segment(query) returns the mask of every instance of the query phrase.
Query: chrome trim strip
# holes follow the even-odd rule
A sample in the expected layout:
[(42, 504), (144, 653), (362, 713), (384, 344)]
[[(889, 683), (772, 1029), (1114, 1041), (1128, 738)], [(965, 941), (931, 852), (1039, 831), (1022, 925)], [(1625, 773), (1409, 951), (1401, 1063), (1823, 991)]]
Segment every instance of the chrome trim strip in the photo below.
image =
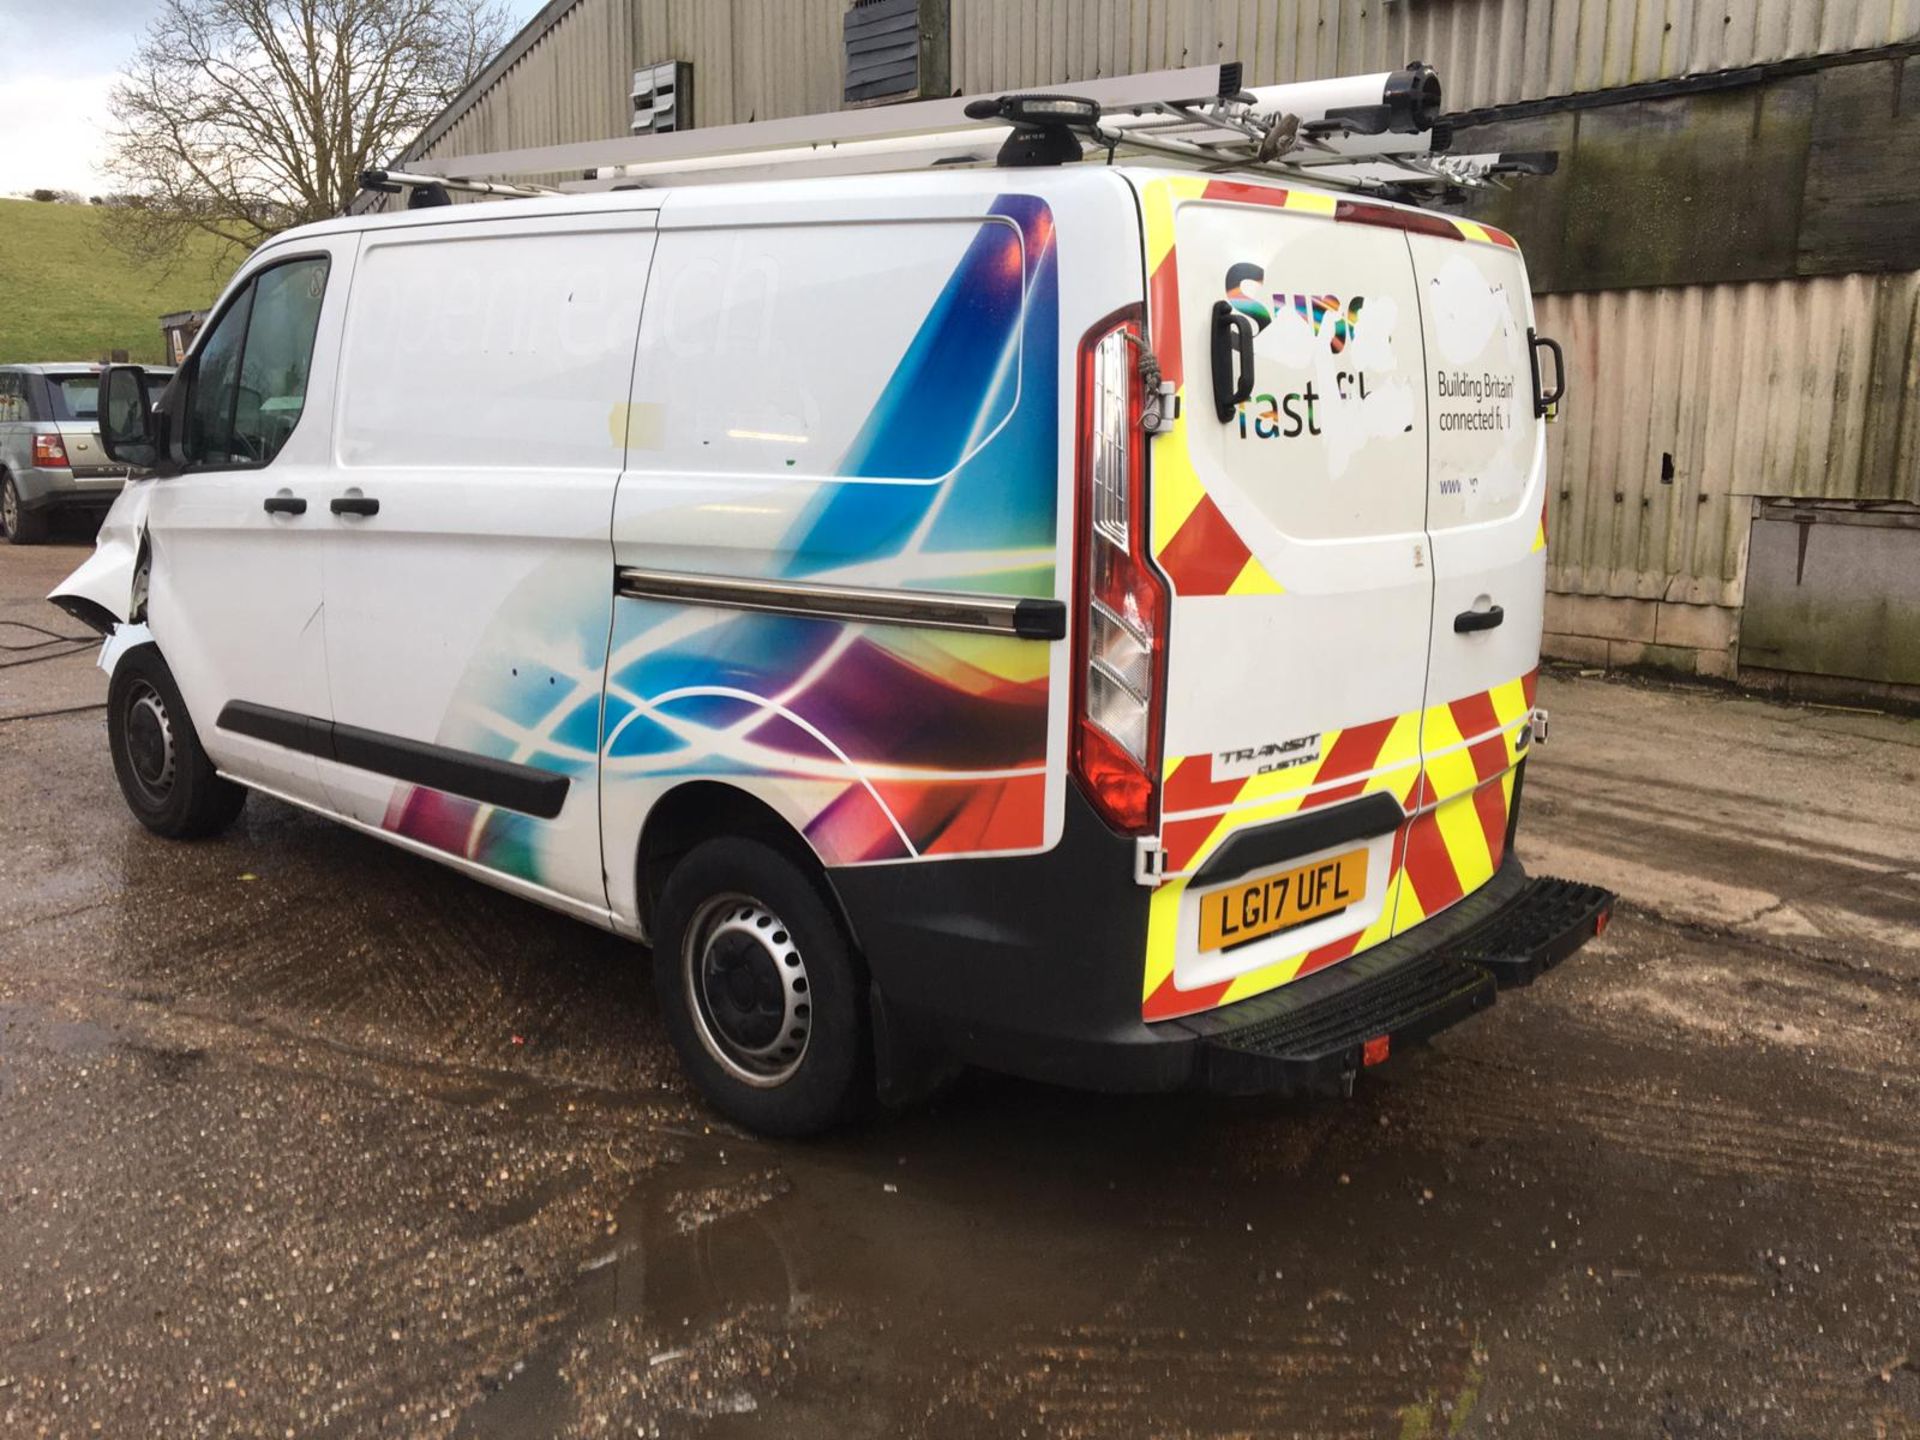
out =
[(620, 597), (870, 623), (1009, 635), (1036, 640), (1056, 640), (1066, 638), (1066, 606), (1059, 600), (722, 577), (620, 566), (616, 572), (615, 590)]

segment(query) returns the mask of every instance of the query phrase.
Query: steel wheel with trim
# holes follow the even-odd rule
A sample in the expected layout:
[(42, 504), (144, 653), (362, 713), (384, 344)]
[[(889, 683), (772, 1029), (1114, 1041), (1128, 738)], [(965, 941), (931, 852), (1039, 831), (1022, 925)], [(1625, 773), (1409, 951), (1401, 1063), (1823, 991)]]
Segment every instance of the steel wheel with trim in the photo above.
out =
[(26, 509), (20, 499), (16, 483), (12, 474), (0, 470), (0, 527), (9, 543), (19, 545), (35, 544), (43, 540), (46, 532), (46, 516)]
[(108, 741), (121, 791), (134, 815), (153, 832), (172, 838), (191, 838), (214, 834), (231, 823), (245, 803), (246, 790), (219, 776), (202, 747), (177, 687), (156, 646), (142, 645), (126, 652), (117, 663), (108, 691)]
[(702, 842), (675, 864), (659, 902), (653, 967), (665, 1020), (679, 1055), (708, 1101), (729, 1118), (759, 1133), (788, 1136), (817, 1133), (854, 1117), (870, 1089), (865, 980), (842, 927), (814, 879), (780, 850), (756, 840), (729, 837)]

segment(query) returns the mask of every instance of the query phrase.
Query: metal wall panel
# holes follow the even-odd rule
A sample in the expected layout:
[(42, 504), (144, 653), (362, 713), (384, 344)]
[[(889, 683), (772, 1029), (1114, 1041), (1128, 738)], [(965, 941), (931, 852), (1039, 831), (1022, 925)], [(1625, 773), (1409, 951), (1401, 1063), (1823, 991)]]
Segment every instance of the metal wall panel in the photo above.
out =
[(1845, 677), (1904, 686), (1920, 686), (1920, 510), (1894, 509), (1868, 511), (1803, 503), (1766, 505), (1754, 523), (1739, 643), (1741, 666)]
[(954, 84), (964, 93), (1056, 85), (1117, 74), (1238, 59), (1255, 85), (1382, 70), (1419, 58), (1439, 69), (1451, 109), (1475, 108), (1791, 58), (1877, 46), (1920, 36), (1920, 0), (1305, 0), (1284, 4), (1261, 0), (952, 0)]
[[(1040, 86), (1229, 59), (1246, 63), (1252, 84), (1379, 70), (1419, 57), (1440, 69), (1450, 109), (1472, 108), (1801, 56), (1863, 48), (1920, 37), (1920, 0), (1305, 0), (1285, 5), (1269, 0), (951, 0), (953, 86), (965, 93)], [(571, 6), (548, 6), (548, 28), (437, 137), (427, 151), (439, 157), (627, 134), (631, 71), (639, 64), (678, 58), (695, 64), (699, 126), (838, 109), (840, 102), (844, 0), (575, 0)]]
[(560, 12), (519, 58), (461, 112), (423, 152), (438, 157), (605, 138), (629, 133), (632, 73), (636, 66), (675, 58), (694, 64), (695, 126), (708, 126), (835, 110), (841, 105), (843, 0), (577, 0)]
[(1737, 606), (1742, 603), (1744, 556), (1756, 496), (1920, 502), (1920, 272), (1546, 296), (1538, 300), (1538, 328), (1562, 342), (1569, 366), (1569, 398), (1549, 433), (1549, 587), (1558, 592)]

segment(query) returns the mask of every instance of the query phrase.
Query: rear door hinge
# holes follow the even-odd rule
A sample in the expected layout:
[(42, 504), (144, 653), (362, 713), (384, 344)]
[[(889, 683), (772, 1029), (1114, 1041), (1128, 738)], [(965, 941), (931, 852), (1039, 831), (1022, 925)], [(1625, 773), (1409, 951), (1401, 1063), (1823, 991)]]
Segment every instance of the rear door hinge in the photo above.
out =
[(1548, 740), (1549, 724), (1549, 713), (1545, 708), (1535, 707), (1529, 718), (1529, 726), (1533, 743), (1545, 744)]
[(1127, 336), (1140, 352), (1138, 367), (1143, 393), (1140, 427), (1148, 435), (1160, 434), (1172, 429), (1180, 413), (1180, 400), (1175, 382), (1165, 379), (1158, 360), (1145, 338), (1128, 330)]
[(1143, 403), (1141, 426), (1145, 434), (1154, 435), (1171, 430), (1180, 413), (1180, 400), (1173, 382), (1160, 380), (1155, 387), (1147, 390)]
[(1166, 865), (1166, 852), (1158, 835), (1136, 838), (1134, 861), (1134, 879), (1137, 884), (1150, 887), (1158, 886), (1164, 880)]

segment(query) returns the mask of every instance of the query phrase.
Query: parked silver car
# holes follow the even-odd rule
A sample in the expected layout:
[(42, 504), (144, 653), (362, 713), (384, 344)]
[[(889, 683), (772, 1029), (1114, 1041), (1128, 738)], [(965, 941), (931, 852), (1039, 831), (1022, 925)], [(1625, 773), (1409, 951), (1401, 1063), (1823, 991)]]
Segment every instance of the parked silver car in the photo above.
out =
[[(57, 509), (82, 508), (102, 514), (122, 488), (128, 469), (109, 460), (101, 446), (97, 425), (98, 365), (49, 363), (0, 366), (0, 527), (12, 544), (33, 544), (44, 538), (50, 514)], [(170, 369), (148, 369), (161, 386), (172, 376)]]

